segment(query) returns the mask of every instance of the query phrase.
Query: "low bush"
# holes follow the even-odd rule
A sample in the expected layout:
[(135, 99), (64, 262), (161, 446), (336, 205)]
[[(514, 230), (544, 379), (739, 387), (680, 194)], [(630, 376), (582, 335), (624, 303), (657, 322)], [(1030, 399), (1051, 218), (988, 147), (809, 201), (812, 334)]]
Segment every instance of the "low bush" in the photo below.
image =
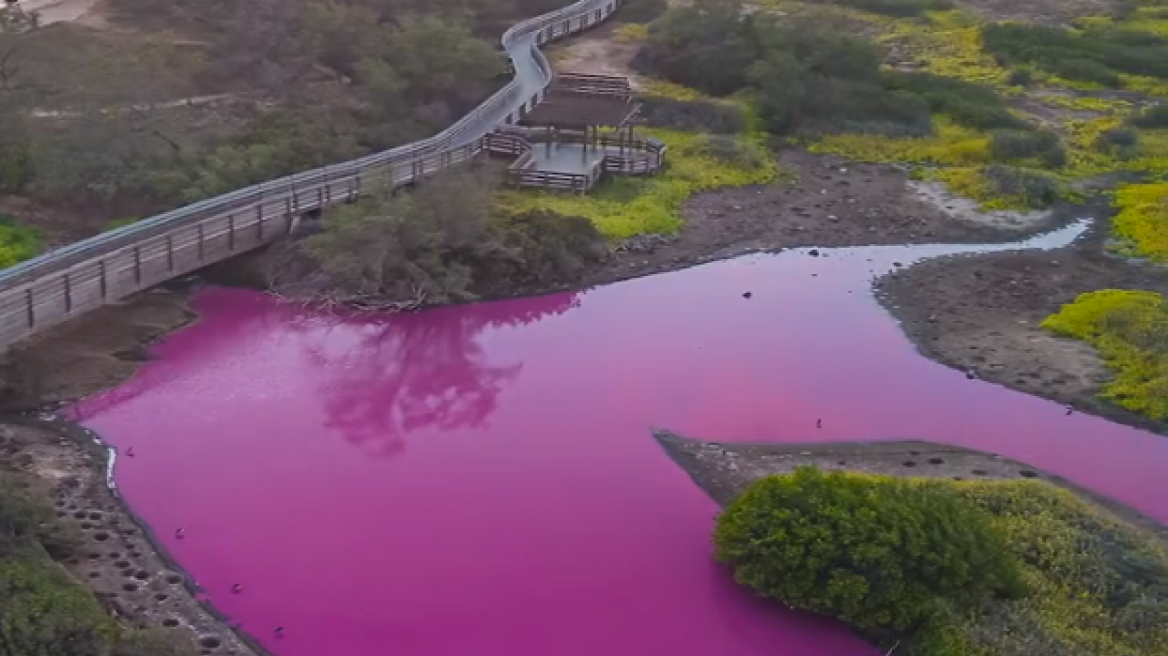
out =
[(0, 213), (0, 268), (5, 268), (36, 256), (40, 253), (42, 240), (39, 232), (32, 228), (18, 225), (13, 217)]
[(992, 165), (982, 170), (982, 176), (988, 184), (993, 196), (1008, 199), (1007, 206), (1022, 208), (1039, 209), (1049, 207), (1067, 195), (1068, 190), (1064, 182), (1057, 176), (1044, 171), (1004, 165)]
[(1045, 131), (1013, 130), (996, 130), (991, 133), (990, 142), (990, 151), (993, 158), (998, 162), (1037, 166), (1056, 169), (1065, 166), (1067, 162), (1067, 153), (1056, 133)]
[(325, 211), (322, 231), (286, 245), (270, 265), (269, 280), (274, 290), (289, 296), (309, 300), (376, 305), (408, 302), (445, 303), (498, 295), (534, 283), (553, 287), (577, 282), (586, 266), (607, 257), (607, 242), (587, 219), (547, 211), (500, 217), (493, 213), (494, 178), (490, 170), (466, 169), (443, 173), (410, 192), (387, 196), (376, 196)]
[(669, 9), (668, 0), (626, 0), (620, 7), (620, 12), (616, 15), (619, 19), (635, 23), (648, 23), (664, 14)]
[(813, 468), (801, 468), (791, 475), (771, 477), (758, 482), (729, 506), (719, 518), (714, 538), (717, 558), (731, 566), (736, 580), (766, 597), (800, 608), (838, 617), (860, 628), (914, 630), (940, 613), (939, 598), (971, 610), (998, 594), (1019, 595), (1023, 587), (1016, 562), (1008, 553), (1004, 538), (991, 524), (988, 516), (947, 488), (886, 477), (854, 476), (839, 472), (825, 473)]
[(1168, 651), (1168, 553), (1159, 537), (1123, 522), (1068, 491), (1038, 480), (957, 482), (802, 470), (760, 480), (729, 506), (719, 519), (714, 538), (717, 556), (732, 566), (736, 579), (760, 593), (788, 604), (845, 618), (871, 636), (898, 644), (897, 653), (945, 656), (1027, 656), (1045, 655), (1140, 656)]
[(826, 3), (835, 4), (873, 13), (900, 18), (905, 18), (921, 16), (927, 12), (945, 9), (951, 6), (949, 2), (942, 0), (818, 0)]
[(685, 100), (656, 95), (647, 95), (640, 98), (642, 104), (641, 115), (649, 127), (690, 132), (703, 132), (717, 134), (735, 134), (746, 130), (746, 120), (741, 108), (736, 104), (705, 99)]
[(933, 112), (945, 115), (957, 124), (980, 130), (1003, 129), (1023, 129), (1027, 127), (1024, 121), (1010, 112), (1002, 97), (990, 87), (957, 79), (925, 73), (908, 73), (888, 70), (882, 77), (885, 88), (914, 94), (924, 100)]
[(1016, 23), (989, 24), (983, 28), (983, 46), (1002, 63), (1008, 65), (1028, 64), (1064, 78), (1114, 87), (1122, 86), (1122, 73), (1168, 79), (1168, 39), (1148, 32), (1109, 28), (1075, 30), (1056, 27)]
[(1151, 107), (1132, 119), (1132, 124), (1139, 128), (1158, 129), (1168, 129), (1168, 103), (1161, 103)]
[(1127, 409), (1158, 420), (1168, 419), (1168, 304), (1162, 295), (1149, 291), (1104, 290), (1083, 294), (1044, 321), (1043, 327), (1057, 334), (1083, 340), (1096, 348), (1114, 373), (1114, 378), (1103, 390), (1102, 397), (1115, 402)]

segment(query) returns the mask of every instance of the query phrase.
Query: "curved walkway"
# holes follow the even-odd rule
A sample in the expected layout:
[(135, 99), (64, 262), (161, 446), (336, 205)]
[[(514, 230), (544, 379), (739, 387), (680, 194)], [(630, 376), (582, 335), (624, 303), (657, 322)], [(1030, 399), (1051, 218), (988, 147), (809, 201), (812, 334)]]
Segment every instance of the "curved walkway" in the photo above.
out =
[(513, 62), (515, 74), (512, 81), (449, 128), (430, 138), (352, 161), (286, 177), (209, 199), (82, 241), (0, 271), (0, 349), (65, 320), (150, 287), (268, 243), (288, 233), (302, 214), (373, 191), (409, 184), (484, 152), (486, 136), (501, 124), (514, 124), (540, 101), (553, 76), (550, 64), (537, 46), (584, 30), (607, 19), (624, 0), (580, 0), (572, 5), (515, 24), (502, 36), (502, 44)]

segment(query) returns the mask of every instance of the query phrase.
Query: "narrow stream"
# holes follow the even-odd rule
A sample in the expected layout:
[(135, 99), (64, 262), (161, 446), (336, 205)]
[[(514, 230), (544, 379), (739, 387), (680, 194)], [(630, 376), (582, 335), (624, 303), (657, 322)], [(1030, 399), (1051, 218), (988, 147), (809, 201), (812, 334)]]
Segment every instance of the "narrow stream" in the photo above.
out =
[[(648, 429), (662, 426), (693, 437), (777, 442), (923, 438), (994, 451), (1056, 473), (1168, 521), (1163, 479), (1168, 467), (1168, 441), (980, 381), (920, 357), (869, 291), (871, 277), (918, 258), (1003, 247), (926, 246), (790, 252), (746, 257), (570, 294), (439, 309), (414, 315), (352, 320), (308, 314), (247, 291), (214, 289), (195, 298), (203, 321), (158, 345), (156, 358), (126, 385), (78, 405), (76, 414), (119, 450), (133, 446), (136, 458), (120, 460), (114, 474), (123, 493), (221, 609), (280, 656), (647, 656), (873, 656), (877, 654), (838, 624), (762, 604), (735, 587), (711, 560), (709, 534), (716, 508), (656, 446)], [(1071, 242), (1086, 226), (1076, 225), (1021, 245), (1052, 248)]]

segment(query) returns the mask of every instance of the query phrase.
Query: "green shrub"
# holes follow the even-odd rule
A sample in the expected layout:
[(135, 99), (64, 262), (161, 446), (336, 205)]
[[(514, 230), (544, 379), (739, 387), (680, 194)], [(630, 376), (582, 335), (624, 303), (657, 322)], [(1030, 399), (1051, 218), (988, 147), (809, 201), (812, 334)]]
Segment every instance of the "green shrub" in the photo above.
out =
[(1034, 75), (1032, 69), (1021, 67), (1011, 71), (1007, 79), (1007, 84), (1012, 86), (1029, 87), (1034, 83)]
[(731, 566), (736, 580), (762, 595), (795, 607), (835, 616), (861, 628), (912, 631), (942, 611), (939, 599), (962, 608), (973, 608), (998, 595), (1018, 596), (1023, 590), (1017, 562), (1009, 555), (1002, 535), (990, 525), (989, 516), (943, 486), (917, 483), (890, 477), (860, 476), (801, 467), (793, 474), (762, 479), (731, 504), (719, 518), (714, 538), (717, 558)]
[(1061, 168), (1067, 164), (1067, 153), (1056, 133), (1045, 131), (1007, 130), (996, 130), (991, 133), (990, 148), (992, 157), (998, 162), (1017, 162), (1021, 163), (1032, 162), (1047, 168)]
[(992, 195), (1015, 199), (1015, 204), (1026, 208), (1039, 209), (1049, 207), (1068, 195), (1068, 190), (1064, 182), (1056, 176), (1043, 171), (999, 164), (990, 166), (980, 173), (990, 186)]
[(868, 12), (901, 18), (921, 16), (930, 11), (947, 9), (951, 4), (944, 0), (818, 0), (822, 2), (846, 6)]
[(1148, 32), (1106, 28), (1100, 29), (1073, 30), (1047, 26), (1012, 23), (987, 25), (983, 29), (983, 42), (985, 49), (1005, 65), (1029, 64), (1065, 78), (1115, 87), (1123, 83), (1119, 73), (1149, 76), (1168, 79), (1168, 39)]
[(695, 152), (734, 166), (749, 169), (762, 167), (764, 163), (758, 150), (752, 144), (746, 143), (731, 135), (706, 135), (696, 147)]
[(746, 119), (740, 107), (732, 103), (709, 100), (684, 100), (655, 95), (641, 97), (641, 115), (649, 127), (694, 132), (702, 132), (718, 134), (735, 134), (746, 130)]
[(1160, 103), (1147, 109), (1138, 116), (1132, 119), (1132, 124), (1138, 127), (1152, 129), (1168, 129), (1168, 103)]
[(914, 94), (926, 102), (931, 111), (946, 115), (957, 124), (980, 130), (1001, 129), (1024, 129), (1028, 126), (1023, 120), (1012, 114), (1001, 96), (990, 87), (957, 79), (925, 73), (909, 73), (887, 70), (882, 77), (884, 86), (889, 89)]
[(617, 17), (623, 20), (636, 23), (647, 23), (663, 15), (669, 9), (668, 0), (627, 0), (621, 6)]

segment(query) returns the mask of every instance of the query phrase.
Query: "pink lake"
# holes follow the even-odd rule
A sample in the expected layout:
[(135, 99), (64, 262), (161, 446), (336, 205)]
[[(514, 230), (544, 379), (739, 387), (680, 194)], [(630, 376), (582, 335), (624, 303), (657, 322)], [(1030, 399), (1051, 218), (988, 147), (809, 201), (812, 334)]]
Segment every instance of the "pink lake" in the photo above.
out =
[(994, 451), (1053, 472), (1168, 522), (1168, 440), (1085, 415), (1066, 416), (1060, 406), (966, 377), (920, 357), (869, 292), (869, 277), (924, 253), (969, 250), (961, 247), (883, 248), (748, 257), (572, 294), (441, 309), (408, 316), (351, 320), (307, 314), (248, 291), (212, 289), (196, 296), (201, 322), (165, 340), (133, 381), (74, 408), (81, 420), (120, 451), (133, 446), (136, 457), (119, 459), (114, 475), (122, 492), (217, 607), (279, 656), (754, 656), (875, 656), (876, 652), (834, 622), (786, 611), (752, 599), (711, 561), (709, 535), (717, 508), (653, 442), (653, 426), (707, 439), (788, 442), (921, 438)]

